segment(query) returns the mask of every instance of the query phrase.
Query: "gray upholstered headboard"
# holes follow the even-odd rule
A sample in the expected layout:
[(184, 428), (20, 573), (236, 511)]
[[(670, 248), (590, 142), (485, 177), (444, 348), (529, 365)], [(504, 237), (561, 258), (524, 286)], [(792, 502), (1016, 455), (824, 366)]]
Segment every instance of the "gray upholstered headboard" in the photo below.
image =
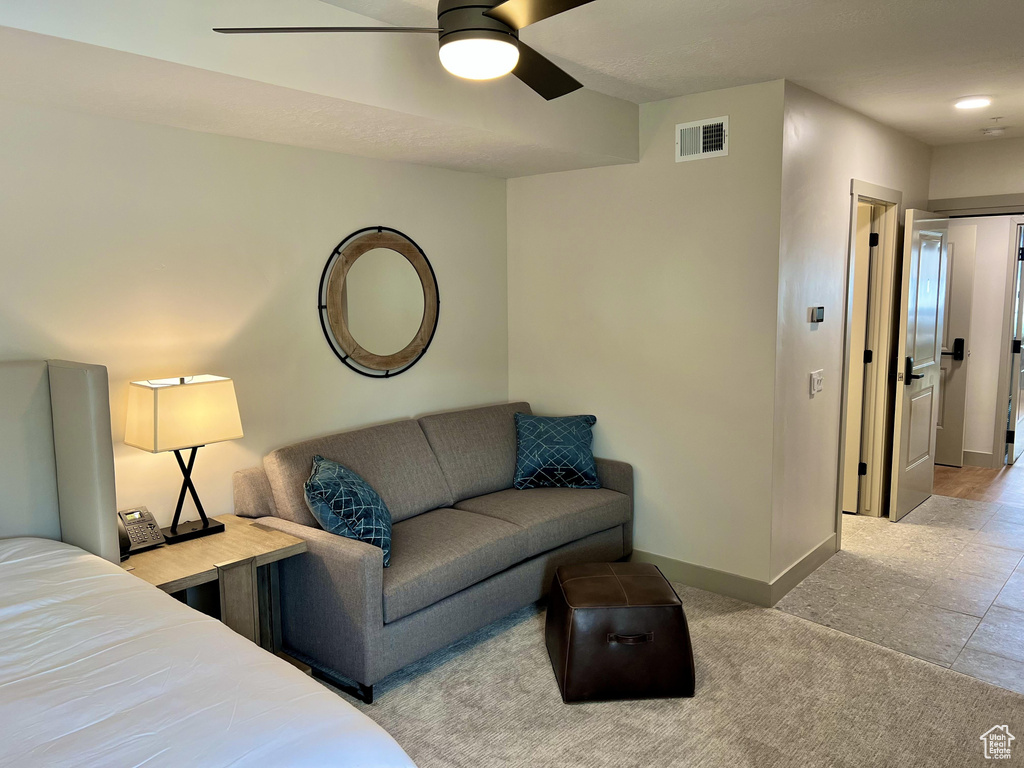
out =
[(107, 372), (103, 366), (57, 361), (33, 361), (25, 362), (0, 362), (0, 538), (31, 536), (65, 541), (112, 561), (119, 561), (116, 521), (116, 505)]

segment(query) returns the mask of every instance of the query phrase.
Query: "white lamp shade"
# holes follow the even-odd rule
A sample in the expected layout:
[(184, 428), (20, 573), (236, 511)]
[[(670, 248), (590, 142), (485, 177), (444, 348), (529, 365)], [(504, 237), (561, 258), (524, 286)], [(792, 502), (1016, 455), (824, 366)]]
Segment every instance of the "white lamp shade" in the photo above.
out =
[(200, 375), (191, 377), (131, 382), (129, 386), (125, 441), (129, 445), (154, 453), (194, 447), (241, 438), (243, 433), (233, 383), (230, 378), (208, 375)]

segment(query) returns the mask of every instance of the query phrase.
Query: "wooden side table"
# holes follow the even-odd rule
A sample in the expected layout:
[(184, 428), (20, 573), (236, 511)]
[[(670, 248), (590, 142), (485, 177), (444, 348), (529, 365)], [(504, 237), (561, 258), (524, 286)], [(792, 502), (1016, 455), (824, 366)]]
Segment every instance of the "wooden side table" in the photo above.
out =
[(224, 532), (135, 554), (121, 564), (125, 570), (170, 594), (213, 582), (219, 584), (221, 620), (233, 630), (273, 652), (280, 648), (280, 621), (278, 595), (277, 564), (280, 560), (307, 552), (307, 546), (304, 540), (234, 515), (224, 515), (215, 518), (226, 526)]

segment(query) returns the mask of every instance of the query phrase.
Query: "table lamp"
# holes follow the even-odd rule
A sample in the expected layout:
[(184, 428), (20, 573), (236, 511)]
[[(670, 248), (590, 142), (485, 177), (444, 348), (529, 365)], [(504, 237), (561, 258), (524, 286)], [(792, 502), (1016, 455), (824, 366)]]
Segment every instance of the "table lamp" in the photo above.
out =
[[(232, 379), (211, 375), (198, 375), (189, 377), (129, 382), (125, 444), (153, 453), (173, 451), (183, 476), (183, 480), (171, 526), (163, 530), (166, 542), (170, 544), (223, 531), (224, 524), (207, 517), (191, 478), (198, 448), (212, 443), (242, 438), (243, 433)], [(186, 493), (191, 494), (201, 519), (196, 521), (179, 522)], [(187, 463), (182, 455), (184, 449), (192, 449)]]

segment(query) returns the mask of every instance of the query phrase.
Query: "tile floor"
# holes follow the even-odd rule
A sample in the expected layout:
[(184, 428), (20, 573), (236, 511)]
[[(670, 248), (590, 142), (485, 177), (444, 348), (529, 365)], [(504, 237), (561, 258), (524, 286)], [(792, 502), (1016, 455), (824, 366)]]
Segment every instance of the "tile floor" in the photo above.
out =
[(778, 609), (1024, 694), (1024, 507), (992, 502), (934, 496), (895, 525), (886, 519), (843, 515), (843, 549), (779, 602)]

